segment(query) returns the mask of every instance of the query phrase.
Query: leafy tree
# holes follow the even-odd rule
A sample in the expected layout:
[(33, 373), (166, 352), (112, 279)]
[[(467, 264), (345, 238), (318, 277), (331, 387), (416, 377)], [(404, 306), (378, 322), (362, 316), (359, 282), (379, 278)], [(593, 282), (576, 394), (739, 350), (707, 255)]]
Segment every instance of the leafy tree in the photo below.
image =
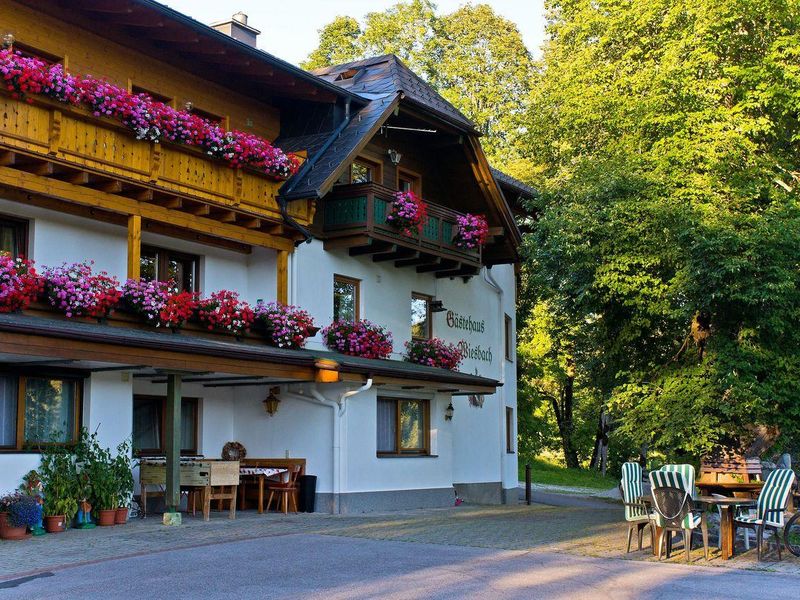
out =
[(319, 30), (319, 45), (301, 65), (303, 69), (311, 70), (335, 64), (340, 64), (350, 62), (359, 58), (361, 54), (360, 38), (362, 33), (359, 23), (355, 19), (345, 16), (337, 16), (333, 21)]
[(351, 17), (339, 17), (320, 31), (320, 44), (303, 64), (303, 68), (316, 68), (388, 53), (395, 54), (476, 124), (478, 130), (485, 134), (483, 145), (490, 159), (498, 165), (513, 165), (513, 173), (530, 171), (531, 166), (523, 155), (524, 119), (531, 90), (533, 63), (515, 24), (499, 16), (487, 4), (465, 5), (451, 14), (436, 16), (434, 4), (429, 0), (411, 0), (397, 4), (382, 12), (371, 12), (365, 16), (363, 29)]
[(800, 211), (798, 207), (800, 76), (800, 11), (795, 0), (552, 0), (549, 4), (549, 38), (528, 114), (526, 147), (542, 197), (530, 208), (539, 214), (527, 247), (524, 286), (527, 307), (545, 302), (570, 325), (585, 348), (586, 387), (608, 400), (619, 433), (668, 455), (702, 454), (719, 444), (746, 445), (753, 425), (778, 426), (783, 446), (800, 438), (800, 269)]

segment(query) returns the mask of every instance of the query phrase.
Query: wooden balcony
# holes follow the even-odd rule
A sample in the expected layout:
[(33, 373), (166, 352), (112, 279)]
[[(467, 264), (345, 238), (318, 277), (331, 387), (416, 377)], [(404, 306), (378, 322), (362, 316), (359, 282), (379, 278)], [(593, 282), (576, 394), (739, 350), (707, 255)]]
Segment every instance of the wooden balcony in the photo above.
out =
[(415, 267), (418, 273), (432, 272), (438, 277), (469, 277), (477, 274), (481, 265), (481, 254), (479, 250), (467, 250), (457, 247), (453, 241), (457, 225), (456, 217), (462, 214), (442, 206), (428, 203), (428, 220), (418, 235), (411, 237), (402, 234), (386, 218), (390, 212), (394, 191), (375, 183), (338, 186), (320, 202), (321, 220), (326, 249), (348, 248), (351, 256), (371, 255), (374, 262), (393, 261), (396, 267)]
[[(2, 91), (0, 95), (0, 185), (45, 198), (55, 198), (120, 214), (137, 214), (152, 221), (195, 230), (248, 244), (291, 249), (291, 238), (294, 232), (285, 230), (276, 197), (282, 183), (251, 169), (235, 169), (193, 147), (137, 140), (128, 128), (114, 120), (93, 116), (89, 111), (35, 96), (21, 102)], [(289, 207), (289, 214), (302, 224), (308, 224), (313, 216), (312, 202), (293, 202)]]

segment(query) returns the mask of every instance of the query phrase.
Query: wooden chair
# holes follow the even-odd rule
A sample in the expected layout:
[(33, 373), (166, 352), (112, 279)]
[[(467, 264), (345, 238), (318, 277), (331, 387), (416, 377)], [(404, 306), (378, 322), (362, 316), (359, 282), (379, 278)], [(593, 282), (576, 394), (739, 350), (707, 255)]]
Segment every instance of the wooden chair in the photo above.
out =
[(297, 497), (298, 489), (297, 480), (301, 472), (301, 467), (298, 465), (293, 465), (288, 472), (288, 477), (286, 482), (281, 482), (269, 483), (269, 494), (266, 506), (268, 511), (270, 507), (274, 496), (278, 502), (277, 507), (283, 506), (283, 513), (287, 515), (290, 502), (294, 507), (293, 512), (297, 513)]

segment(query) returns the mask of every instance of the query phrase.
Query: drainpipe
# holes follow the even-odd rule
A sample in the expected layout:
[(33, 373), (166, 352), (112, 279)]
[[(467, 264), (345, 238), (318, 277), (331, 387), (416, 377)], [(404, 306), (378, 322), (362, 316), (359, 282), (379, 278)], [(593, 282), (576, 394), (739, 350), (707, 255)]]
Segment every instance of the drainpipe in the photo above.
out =
[[(499, 338), (498, 350), (503, 348), (504, 341), (503, 336), (505, 332), (505, 323), (503, 307), (502, 303), (504, 292), (502, 288), (493, 277), (488, 267), (483, 269), (483, 280), (496, 292), (498, 299), (498, 322), (503, 327), (498, 327), (498, 331), (502, 332)], [(506, 404), (505, 399), (505, 390), (501, 392), (503, 400), (500, 404), (499, 415), (500, 466), (501, 488), (502, 495), (504, 475), (506, 448), (504, 443), (505, 415)], [(505, 379), (505, 351), (503, 350), (502, 355), (500, 381), (504, 383)]]
[(300, 169), (286, 186), (280, 190), (277, 200), (282, 217), (285, 223), (302, 234), (305, 238), (294, 243), (296, 247), (304, 243), (310, 243), (314, 238), (312, 233), (300, 224), (288, 214), (288, 199), (285, 197), (292, 192), (297, 183), (303, 179), (314, 167), (321, 157), (339, 136), (344, 129), (349, 123), (351, 119), (351, 99), (348, 98), (345, 103), (345, 115), (343, 120), (337, 127), (315, 155), (304, 162)]
[(372, 378), (368, 378), (366, 384), (357, 389), (346, 391), (340, 394), (337, 400), (332, 400), (324, 396), (319, 390), (316, 384), (307, 387), (308, 396), (303, 388), (295, 392), (287, 392), (286, 394), (301, 400), (328, 407), (332, 409), (332, 435), (333, 439), (332, 448), (332, 513), (337, 514), (341, 513), (340, 500), (342, 473), (343, 469), (342, 450), (342, 417), (346, 411), (346, 400), (350, 397), (370, 389), (373, 382)]

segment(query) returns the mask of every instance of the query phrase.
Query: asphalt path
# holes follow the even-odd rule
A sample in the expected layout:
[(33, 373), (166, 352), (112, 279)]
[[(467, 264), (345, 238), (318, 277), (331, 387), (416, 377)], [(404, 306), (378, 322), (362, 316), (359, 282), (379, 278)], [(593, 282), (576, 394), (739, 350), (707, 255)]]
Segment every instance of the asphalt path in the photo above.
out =
[(249, 599), (324, 598), (329, 600), (359, 598), (404, 599), (522, 598), (617, 599), (678, 598), (682, 599), (797, 598), (800, 591), (800, 576), (744, 570), (587, 557), (536, 551), (504, 551), (467, 547), (363, 539), (311, 534), (292, 534), (166, 551), (50, 571), (14, 580), (0, 581), (0, 599), (107, 599), (245, 598)]

